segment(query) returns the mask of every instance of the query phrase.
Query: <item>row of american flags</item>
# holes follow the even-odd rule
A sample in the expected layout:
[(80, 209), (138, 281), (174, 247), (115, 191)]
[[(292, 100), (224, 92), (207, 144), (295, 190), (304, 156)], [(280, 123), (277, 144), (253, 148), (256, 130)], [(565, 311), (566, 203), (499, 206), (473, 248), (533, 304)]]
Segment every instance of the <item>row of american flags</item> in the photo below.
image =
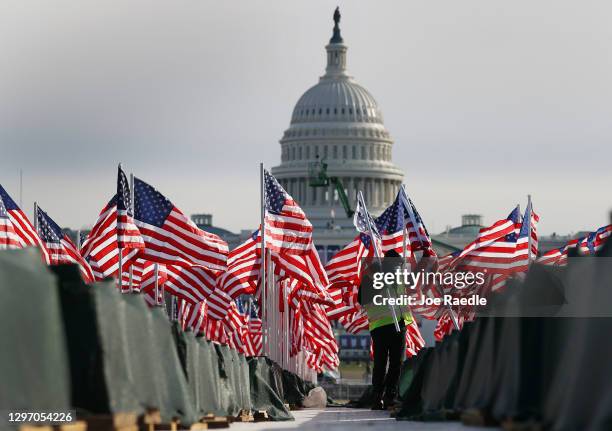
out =
[[(271, 174), (264, 170), (263, 187), (264, 220), (248, 239), (233, 250), (218, 236), (199, 228), (163, 194), (140, 178), (129, 178), (119, 165), (115, 193), (104, 206), (90, 232), (81, 244), (74, 243), (42, 208), (36, 206), (34, 224), (0, 185), (0, 248), (39, 247), (46, 265), (77, 264), (87, 284), (113, 278), (122, 292), (142, 295), (148, 305), (157, 306), (164, 302), (164, 292), (176, 299), (176, 318), (184, 330), (190, 330), (251, 356), (266, 354), (266, 327), (263, 296), (271, 282), (284, 300), (274, 302), (276, 308), (265, 312), (286, 315), (288, 348), (290, 356), (304, 355), (308, 366), (317, 371), (336, 368), (340, 362), (332, 322), (342, 325), (348, 333), (357, 333), (368, 328), (367, 314), (357, 300), (360, 281), (364, 271), (364, 259), (382, 255), (392, 249), (404, 257), (413, 270), (425, 269), (443, 272), (479, 271), (486, 273), (486, 283), (478, 288), (483, 295), (502, 290), (510, 278), (523, 276), (533, 261), (548, 265), (565, 265), (570, 248), (586, 255), (595, 253), (612, 233), (612, 226), (606, 226), (539, 256), (537, 227), (539, 218), (530, 201), (523, 213), (516, 206), (507, 216), (480, 230), (476, 238), (461, 250), (445, 256), (437, 256), (421, 215), (402, 186), (392, 204), (378, 218), (370, 215), (362, 199), (358, 201), (354, 219), (356, 237), (323, 266), (312, 238), (313, 228), (302, 209)], [(474, 313), (465, 309), (457, 311), (426, 305), (413, 307), (412, 312), (426, 319), (437, 319), (436, 337), (442, 337), (452, 330), (451, 320), (461, 324), (474, 318)], [(418, 285), (415, 294), (425, 297), (438, 297), (444, 294), (460, 295), (468, 290), (446, 285)], [(415, 355), (425, 344), (415, 320), (406, 330), (406, 356)], [(262, 267), (272, 268), (263, 281)]]

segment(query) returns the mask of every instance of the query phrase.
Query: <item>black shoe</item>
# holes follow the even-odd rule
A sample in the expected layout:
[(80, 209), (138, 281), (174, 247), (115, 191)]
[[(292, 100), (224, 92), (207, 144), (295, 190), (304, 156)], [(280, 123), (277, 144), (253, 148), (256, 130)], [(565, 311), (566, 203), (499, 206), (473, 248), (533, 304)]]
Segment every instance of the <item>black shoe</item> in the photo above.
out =
[(374, 401), (372, 404), (371, 410), (385, 410), (382, 400), (376, 400), (378, 401)]
[(396, 406), (397, 405), (395, 401), (396, 400), (384, 400), (383, 403), (384, 409), (387, 410), (393, 410)]

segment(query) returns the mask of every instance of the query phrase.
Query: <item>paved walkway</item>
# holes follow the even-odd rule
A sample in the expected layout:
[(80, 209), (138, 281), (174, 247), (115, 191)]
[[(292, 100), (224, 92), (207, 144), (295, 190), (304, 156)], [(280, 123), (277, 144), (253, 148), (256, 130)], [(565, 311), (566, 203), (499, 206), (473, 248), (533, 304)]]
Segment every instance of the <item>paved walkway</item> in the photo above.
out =
[(306, 409), (292, 412), (296, 420), (288, 422), (235, 423), (231, 425), (230, 431), (293, 430), (299, 428), (300, 430), (325, 431), (329, 430), (336, 431), (356, 431), (360, 430), (393, 431), (441, 431), (496, 430), (492, 428), (467, 427), (458, 422), (415, 422), (397, 421), (389, 416), (388, 412), (360, 409), (338, 408), (328, 408), (323, 410), (311, 409)]

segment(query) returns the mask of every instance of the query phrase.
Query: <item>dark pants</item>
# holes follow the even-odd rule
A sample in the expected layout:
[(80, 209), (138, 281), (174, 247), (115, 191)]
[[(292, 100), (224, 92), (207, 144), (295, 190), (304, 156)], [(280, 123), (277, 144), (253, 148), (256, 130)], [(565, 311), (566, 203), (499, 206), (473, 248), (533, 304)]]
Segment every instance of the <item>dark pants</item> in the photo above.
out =
[(395, 325), (386, 325), (375, 329), (371, 331), (371, 335), (373, 343), (374, 364), (372, 378), (373, 392), (374, 400), (383, 400), (387, 402), (391, 402), (396, 398), (402, 360), (405, 353), (405, 329), (404, 322), (400, 322), (400, 332), (396, 332)]

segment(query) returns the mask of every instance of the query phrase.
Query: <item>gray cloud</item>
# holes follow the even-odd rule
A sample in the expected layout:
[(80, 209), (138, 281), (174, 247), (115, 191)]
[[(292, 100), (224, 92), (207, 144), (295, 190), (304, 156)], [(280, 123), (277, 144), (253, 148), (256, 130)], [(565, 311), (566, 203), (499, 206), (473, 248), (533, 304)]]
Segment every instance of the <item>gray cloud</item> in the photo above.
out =
[[(324, 71), (324, 46), (331, 34), (331, 13), (336, 4), (328, 1), (290, 2), (271, 1), (101, 2), (13, 2), (3, 2), (0, 13), (0, 52), (4, 53), (0, 76), (0, 181), (17, 197), (19, 167), (25, 171), (24, 205), (28, 209), (35, 198), (59, 223), (76, 227), (90, 224), (113, 191), (116, 162), (123, 161), (127, 169), (158, 187), (186, 212), (212, 211), (216, 224), (235, 230), (254, 227), (258, 223), (257, 161), (274, 166), (280, 158), (278, 142), (298, 98)], [(462, 212), (481, 212), (488, 222), (506, 214), (512, 206), (532, 192), (543, 232), (570, 232), (606, 224), (610, 202), (600, 197), (612, 182), (610, 168), (612, 119), (612, 31), (607, 20), (612, 8), (606, 2), (522, 1), (507, 3), (471, 1), (456, 2), (342, 2), (342, 31), (349, 48), (349, 71), (378, 99), (395, 142), (394, 159), (405, 171), (408, 189), (434, 232), (457, 223)]]

